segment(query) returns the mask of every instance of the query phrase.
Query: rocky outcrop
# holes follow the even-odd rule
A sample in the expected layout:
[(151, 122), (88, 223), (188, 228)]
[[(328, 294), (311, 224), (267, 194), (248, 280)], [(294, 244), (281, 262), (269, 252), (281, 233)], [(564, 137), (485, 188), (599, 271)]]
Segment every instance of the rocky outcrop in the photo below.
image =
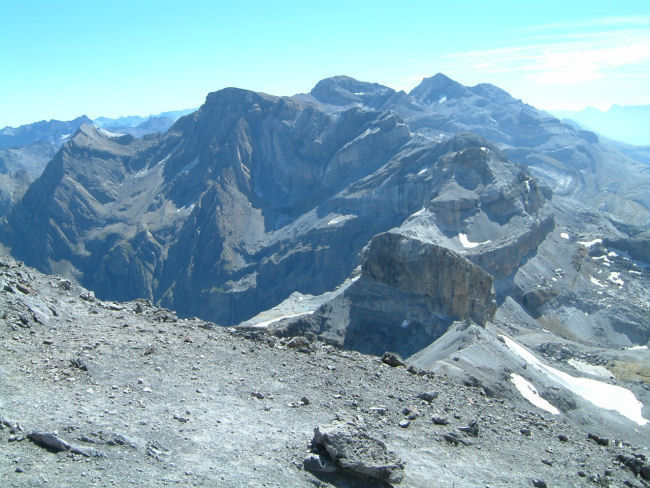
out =
[(338, 296), (323, 305), (311, 315), (281, 324), (276, 327), (292, 334), (305, 331), (317, 334), (330, 341), (355, 350), (378, 355), (387, 350), (408, 356), (428, 345), (443, 334), (454, 320), (467, 320), (483, 325), (495, 315), (496, 303), (490, 275), (454, 251), (393, 232), (388, 232), (374, 236), (365, 252), (360, 277)]
[(362, 278), (404, 293), (421, 296), (433, 315), (461, 320), (469, 319), (483, 325), (494, 316), (495, 308), (491, 276), (451, 250), (393, 233), (389, 232), (377, 236), (371, 241), (362, 266)]
[(528, 254), (537, 249), (540, 244), (545, 238), (555, 227), (555, 223), (553, 215), (549, 215), (545, 219), (518, 235), (514, 236), (510, 239), (477, 253), (471, 253), (466, 256), (473, 262), (496, 277), (505, 277), (511, 274)]

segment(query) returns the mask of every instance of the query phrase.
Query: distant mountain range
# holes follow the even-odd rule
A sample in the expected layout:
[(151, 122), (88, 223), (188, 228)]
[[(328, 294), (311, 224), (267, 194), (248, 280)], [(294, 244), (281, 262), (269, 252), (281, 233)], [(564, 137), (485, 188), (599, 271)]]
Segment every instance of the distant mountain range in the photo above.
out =
[(188, 110), (172, 111), (146, 117), (136, 116), (121, 117), (116, 119), (101, 117), (93, 121), (84, 115), (70, 121), (46, 120), (15, 127), (5, 127), (0, 130), (0, 216), (4, 215), (24, 193), (29, 185), (40, 175), (48, 162), (62, 145), (79, 130), (82, 124), (92, 124), (112, 134), (128, 134), (135, 137), (142, 137), (150, 134), (166, 132), (178, 118), (194, 110)]
[(115, 118), (99, 117), (93, 120), (95, 126), (105, 128), (117, 127), (130, 128), (136, 127), (148, 122), (152, 119), (158, 119), (160, 118), (172, 120), (174, 122), (183, 116), (197, 110), (195, 109), (190, 109), (162, 112), (158, 114), (146, 116), (124, 116)]
[[(439, 73), (407, 93), (341, 76), (321, 80), (310, 93), (284, 98), (230, 87), (210, 94), (200, 109), (179, 119), (167, 132), (138, 139), (86, 123), (68, 140), (7, 216), (0, 229), (0, 239), (21, 259), (46, 271), (74, 276), (101, 296), (117, 299), (147, 297), (184, 315), (198, 315), (228, 326), (244, 321), (288, 298), (294, 292), (317, 295), (334, 289), (350, 277), (366, 252), (373, 257), (364, 270), (370, 278), (355, 283), (338, 308), (337, 301), (309, 325), (310, 330), (337, 335), (351, 347), (371, 347), (365, 334), (370, 327), (385, 331), (371, 341), (373, 353), (385, 347), (412, 352), (434, 339), (452, 319), (491, 320), (489, 283), (480, 297), (472, 287), (455, 281), (453, 269), (467, 269), (467, 283), (484, 279), (474, 264), (491, 275), (499, 304), (509, 297), (521, 302), (533, 315), (563, 322), (579, 320), (578, 310), (596, 310), (609, 329), (622, 331), (635, 341), (648, 341), (650, 331), (635, 303), (644, 303), (631, 286), (627, 298), (602, 305), (593, 299), (591, 275), (576, 244), (577, 238), (609, 240), (632, 255), (642, 258), (650, 212), (650, 179), (647, 166), (603, 144), (595, 133), (574, 128), (488, 84), (467, 87)], [(385, 263), (410, 264), (413, 252), (440, 257), (443, 269), (431, 269), (431, 276), (448, 276), (436, 293), (409, 271), (403, 276), (382, 274)], [(399, 316), (413, 326), (401, 333), (418, 335), (395, 345), (393, 328)], [(427, 298), (432, 293), (466, 297), (452, 306)], [(580, 265), (570, 281), (558, 279), (554, 270), (573, 269), (572, 258)], [(375, 308), (376, 298), (396, 305), (386, 310)], [(557, 224), (571, 240), (558, 236)], [(448, 255), (440, 247), (462, 256)]]
[(585, 128), (596, 132), (610, 139), (633, 145), (644, 146), (650, 146), (650, 111), (650, 105), (627, 106), (613, 105), (609, 110), (603, 111), (595, 108), (589, 107), (581, 111), (553, 111), (552, 113), (561, 118), (566, 118), (575, 121)]

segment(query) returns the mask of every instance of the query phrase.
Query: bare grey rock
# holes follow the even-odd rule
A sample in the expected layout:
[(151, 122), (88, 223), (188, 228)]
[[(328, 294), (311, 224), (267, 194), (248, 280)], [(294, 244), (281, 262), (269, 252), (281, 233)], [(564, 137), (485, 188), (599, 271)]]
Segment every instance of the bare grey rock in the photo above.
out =
[(405, 364), (400, 355), (386, 351), (381, 358), (382, 362), (392, 367), (404, 366)]
[(418, 394), (418, 398), (423, 400), (429, 403), (434, 402), (432, 401), (439, 397), (439, 392), (425, 392)]
[(362, 431), (349, 429), (339, 425), (331, 425), (327, 426), (319, 426), (314, 429), (314, 436), (312, 440), (312, 449), (324, 451), (339, 469), (354, 475), (382, 482), (394, 484), (400, 483), (404, 476), (404, 463), (393, 453), (388, 450), (383, 442)]
[(69, 443), (52, 433), (40, 431), (34, 431), (29, 433), (27, 437), (33, 442), (41, 446), (42, 447), (56, 451), (65, 451), (70, 450), (71, 447)]

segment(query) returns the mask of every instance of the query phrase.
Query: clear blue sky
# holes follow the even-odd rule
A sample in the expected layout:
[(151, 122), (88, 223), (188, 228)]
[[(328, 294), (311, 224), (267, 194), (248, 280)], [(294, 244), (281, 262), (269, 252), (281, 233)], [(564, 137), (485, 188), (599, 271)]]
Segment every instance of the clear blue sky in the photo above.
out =
[(544, 109), (581, 108), (587, 105), (606, 107), (612, 104), (650, 104), (650, 1), (523, 1), (305, 1), (218, 1), (112, 0), (104, 1), (40, 0), (0, 0), (0, 127), (53, 118), (66, 120), (85, 113), (89, 117), (144, 114), (200, 106), (207, 93), (230, 85), (281, 95), (308, 91), (320, 78), (340, 74), (408, 90), (425, 77), (441, 72), (465, 84), (492, 82), (527, 102)]

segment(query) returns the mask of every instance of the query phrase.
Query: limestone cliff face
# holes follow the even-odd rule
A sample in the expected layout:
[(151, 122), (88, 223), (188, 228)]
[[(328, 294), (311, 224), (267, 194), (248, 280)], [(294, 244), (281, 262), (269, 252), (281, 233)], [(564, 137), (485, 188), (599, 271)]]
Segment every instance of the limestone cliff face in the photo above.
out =
[(373, 238), (365, 255), (362, 267), (362, 278), (393, 288), (400, 292), (421, 296), (432, 315), (459, 320), (470, 319), (482, 325), (492, 318), (496, 309), (492, 287), (492, 277), (486, 272), (451, 250), (394, 233), (388, 232)]
[(360, 277), (342, 293), (323, 305), (313, 314), (283, 325), (290, 333), (311, 332), (348, 348), (379, 355), (388, 349), (408, 356), (425, 347), (443, 334), (454, 320), (468, 320), (483, 325), (494, 317), (496, 303), (492, 277), (477, 266), (454, 251), (393, 232), (376, 235), (370, 242), (364, 254)]

